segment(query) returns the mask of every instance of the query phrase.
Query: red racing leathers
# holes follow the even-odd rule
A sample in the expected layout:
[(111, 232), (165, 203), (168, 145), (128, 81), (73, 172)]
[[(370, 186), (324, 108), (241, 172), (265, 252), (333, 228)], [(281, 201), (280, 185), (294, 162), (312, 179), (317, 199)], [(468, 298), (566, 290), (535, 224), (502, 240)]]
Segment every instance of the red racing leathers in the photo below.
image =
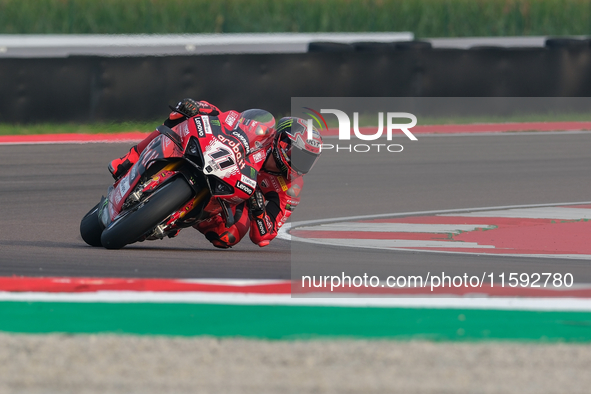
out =
[[(303, 178), (295, 174), (288, 179), (282, 176), (267, 172), (263, 168), (270, 151), (272, 138), (267, 134), (261, 132), (260, 125), (265, 130), (274, 128), (274, 123), (262, 124), (242, 118), (240, 113), (235, 111), (222, 112), (215, 106), (205, 101), (193, 102), (198, 109), (198, 113), (203, 114), (217, 115), (223, 128), (229, 136), (238, 131), (235, 137), (245, 145), (248, 144), (250, 153), (245, 159), (246, 163), (258, 172), (257, 181), (257, 187), (263, 194), (266, 201), (266, 207), (256, 217), (249, 212), (249, 204), (245, 201), (233, 207), (235, 224), (226, 229), (224, 219), (219, 215), (207, 219), (193, 226), (198, 230), (216, 247), (227, 248), (237, 244), (246, 234), (250, 230), (250, 239), (261, 247), (268, 245), (271, 240), (275, 238), (279, 229), (285, 222), (299, 202), (299, 194), (303, 185)], [(116, 170), (119, 164), (128, 161), (132, 164), (138, 159), (139, 155), (155, 137), (159, 135), (159, 131), (154, 131), (136, 146), (125, 156), (112, 162), (111, 167)], [(168, 127), (174, 127), (187, 119), (180, 113), (173, 111), (164, 123)], [(247, 142), (239, 136), (246, 137)]]
[(284, 224), (300, 201), (299, 195), (303, 186), (303, 177), (295, 174), (288, 179), (280, 175), (271, 174), (263, 169), (258, 173), (257, 186), (264, 195), (266, 202), (266, 209), (257, 216), (249, 215), (246, 201), (235, 208), (235, 224), (229, 228), (225, 227), (224, 221), (219, 215), (208, 219), (200, 223), (195, 227), (201, 232), (217, 247), (226, 248), (237, 244), (246, 234), (250, 230), (250, 238), (252, 242), (262, 247), (268, 245), (271, 240), (275, 238), (280, 227)]
[[(268, 245), (271, 240), (275, 238), (280, 227), (284, 224), (300, 201), (299, 195), (303, 185), (303, 179), (295, 173), (287, 179), (281, 175), (270, 173), (263, 168), (266, 160), (274, 160), (269, 154), (270, 146), (255, 152), (247, 157), (246, 161), (258, 171), (257, 180), (257, 187), (262, 193), (266, 201), (266, 207), (256, 216), (249, 212), (249, 205), (246, 201), (233, 208), (235, 224), (227, 229), (223, 219), (220, 215), (204, 220), (194, 227), (204, 234), (216, 247), (227, 248), (237, 244), (246, 234), (250, 229), (250, 238), (252, 242), (262, 247)], [(232, 111), (219, 114), (219, 118), (228, 129), (234, 126), (232, 122), (228, 123), (228, 119), (234, 119), (238, 113)], [(240, 124), (239, 126), (247, 135), (250, 140), (252, 136), (252, 127), (248, 130)]]

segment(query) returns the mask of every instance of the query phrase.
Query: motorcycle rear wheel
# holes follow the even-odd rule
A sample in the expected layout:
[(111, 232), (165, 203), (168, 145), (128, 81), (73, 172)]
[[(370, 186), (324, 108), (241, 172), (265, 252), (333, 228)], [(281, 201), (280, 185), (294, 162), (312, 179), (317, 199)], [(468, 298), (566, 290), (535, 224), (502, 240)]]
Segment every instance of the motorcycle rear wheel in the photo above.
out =
[(121, 249), (126, 245), (134, 242), (160, 223), (189, 200), (193, 194), (193, 190), (183, 177), (178, 177), (157, 190), (136, 210), (117, 220), (103, 231), (101, 237), (101, 245), (108, 249)]
[(104, 228), (100, 221), (98, 216), (100, 203), (95, 206), (85, 215), (81, 221), (80, 226), (80, 234), (83, 240), (89, 245), (94, 247), (98, 247), (102, 246), (101, 239), (101, 235)]

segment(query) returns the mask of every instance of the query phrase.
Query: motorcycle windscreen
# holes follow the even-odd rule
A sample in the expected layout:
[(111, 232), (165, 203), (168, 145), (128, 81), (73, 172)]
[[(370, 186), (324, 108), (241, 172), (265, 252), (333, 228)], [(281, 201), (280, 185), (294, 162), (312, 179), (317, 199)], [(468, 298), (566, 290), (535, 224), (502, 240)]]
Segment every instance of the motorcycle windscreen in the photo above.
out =
[(257, 109), (250, 109), (241, 113), (241, 118), (257, 121), (262, 124), (270, 128), (275, 128), (275, 119), (271, 113), (265, 110)]

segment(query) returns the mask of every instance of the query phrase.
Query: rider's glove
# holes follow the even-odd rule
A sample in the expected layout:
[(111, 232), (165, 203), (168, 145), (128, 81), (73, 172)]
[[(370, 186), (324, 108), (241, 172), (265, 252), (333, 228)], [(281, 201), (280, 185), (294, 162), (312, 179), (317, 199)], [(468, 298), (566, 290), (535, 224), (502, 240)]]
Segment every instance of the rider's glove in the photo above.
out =
[(219, 115), (219, 109), (206, 101), (196, 101), (190, 98), (186, 98), (177, 103), (175, 107), (170, 107), (173, 111), (168, 119), (175, 120), (184, 116), (187, 117), (192, 117), (198, 115), (208, 115), (215, 116)]
[(187, 117), (191, 117), (199, 114), (199, 103), (194, 100), (190, 98), (186, 98), (177, 103), (177, 104), (173, 109), (174, 111), (179, 113)]
[(249, 198), (248, 202), (248, 206), (249, 216), (252, 218), (260, 217), (265, 211), (265, 199), (260, 189), (256, 189), (254, 194)]
[(208, 115), (215, 116), (219, 115), (219, 109), (215, 106), (211, 104), (206, 101), (201, 101), (197, 102), (198, 109), (198, 113), (202, 115)]

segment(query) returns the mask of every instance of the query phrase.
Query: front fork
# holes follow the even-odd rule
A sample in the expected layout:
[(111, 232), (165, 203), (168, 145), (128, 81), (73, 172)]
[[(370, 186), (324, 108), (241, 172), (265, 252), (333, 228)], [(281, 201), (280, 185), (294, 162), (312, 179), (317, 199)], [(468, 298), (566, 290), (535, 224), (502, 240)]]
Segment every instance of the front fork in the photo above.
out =
[[(158, 238), (162, 238), (168, 233), (173, 230), (178, 221), (183, 219), (192, 211), (202, 203), (206, 199), (211, 195), (209, 189), (204, 187), (187, 203), (178, 210), (170, 215), (166, 222), (161, 224), (155, 228), (153, 235)], [(140, 195), (153, 190), (165, 181), (169, 179), (173, 176), (179, 174), (178, 170), (183, 163), (180, 160), (166, 165), (163, 169), (153, 176), (144, 186), (140, 192)], [(174, 235), (178, 234), (178, 231), (174, 234)]]

